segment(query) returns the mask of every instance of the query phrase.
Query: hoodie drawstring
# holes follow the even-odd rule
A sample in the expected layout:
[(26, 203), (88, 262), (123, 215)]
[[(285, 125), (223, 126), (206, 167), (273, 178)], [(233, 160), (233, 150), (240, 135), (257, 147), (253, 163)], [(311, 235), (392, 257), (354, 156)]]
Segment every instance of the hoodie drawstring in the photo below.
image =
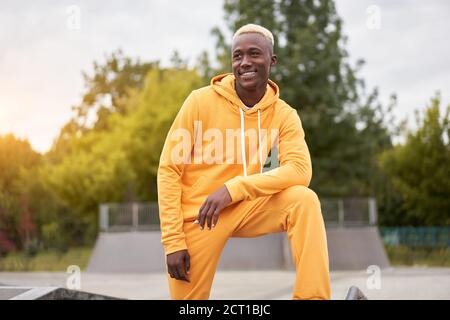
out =
[(258, 109), (258, 143), (259, 143), (258, 147), (259, 151), (260, 167), (260, 173), (264, 172), (263, 171), (263, 167), (262, 152), (261, 134), (260, 133), (260, 110)]
[[(243, 168), (244, 176), (247, 176), (247, 171), (245, 145), (245, 137), (244, 118), (244, 114), (243, 109), (239, 108), (240, 113), (241, 133), (241, 149)], [(264, 172), (263, 171), (262, 154), (261, 140), (260, 127), (260, 111), (258, 108), (258, 147), (259, 151), (260, 169), (260, 173)]]
[(240, 108), (239, 107), (240, 112), (241, 128), (241, 150), (243, 166), (244, 176), (247, 176), (246, 163), (245, 142), (245, 136), (244, 129), (245, 131), (244, 124), (244, 119), (243, 110)]

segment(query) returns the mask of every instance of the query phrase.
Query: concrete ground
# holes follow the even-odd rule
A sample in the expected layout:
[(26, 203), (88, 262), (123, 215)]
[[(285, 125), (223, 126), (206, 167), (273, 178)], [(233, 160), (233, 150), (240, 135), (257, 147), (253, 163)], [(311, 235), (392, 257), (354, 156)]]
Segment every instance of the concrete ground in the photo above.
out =
[[(450, 299), (450, 268), (439, 268), (405, 267), (403, 268), (390, 268), (381, 270), (380, 281), (374, 280), (373, 273), (369, 274), (364, 271), (335, 271), (331, 273), (332, 293), (332, 299), (341, 300), (345, 298), (348, 288), (352, 285), (358, 286), (369, 299)], [(235, 299), (239, 300), (254, 299), (290, 299), (292, 286), (296, 275), (291, 271), (217, 271), (214, 282), (211, 299)], [(107, 274), (81, 273), (81, 290), (94, 293), (130, 299), (168, 299), (169, 297), (165, 274), (160, 273), (138, 274)], [(65, 287), (69, 274), (63, 273), (33, 272), (27, 273), (0, 272), (0, 284), (15, 286), (54, 286)], [(375, 288), (379, 283), (379, 289)]]

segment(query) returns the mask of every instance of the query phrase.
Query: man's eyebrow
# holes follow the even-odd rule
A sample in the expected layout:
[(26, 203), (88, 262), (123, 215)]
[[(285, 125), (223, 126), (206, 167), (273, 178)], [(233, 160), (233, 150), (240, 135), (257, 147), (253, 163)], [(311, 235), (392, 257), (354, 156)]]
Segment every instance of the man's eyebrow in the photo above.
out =
[[(247, 50), (249, 51), (254, 50), (264, 51), (263, 50), (261, 47), (255, 46), (251, 46), (253, 47), (249, 47)], [(237, 48), (233, 50), (233, 53), (244, 51), (240, 48)]]

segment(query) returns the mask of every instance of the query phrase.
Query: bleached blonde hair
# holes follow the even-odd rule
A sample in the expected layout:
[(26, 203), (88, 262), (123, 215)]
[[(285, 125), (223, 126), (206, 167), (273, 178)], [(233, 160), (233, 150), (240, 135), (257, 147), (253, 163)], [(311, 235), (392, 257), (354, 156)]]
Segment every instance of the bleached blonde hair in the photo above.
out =
[(240, 28), (234, 33), (233, 37), (233, 41), (234, 41), (236, 37), (242, 34), (249, 33), (257, 33), (263, 35), (270, 43), (273, 49), (274, 43), (274, 38), (272, 33), (266, 28), (262, 26), (254, 24), (246, 24)]

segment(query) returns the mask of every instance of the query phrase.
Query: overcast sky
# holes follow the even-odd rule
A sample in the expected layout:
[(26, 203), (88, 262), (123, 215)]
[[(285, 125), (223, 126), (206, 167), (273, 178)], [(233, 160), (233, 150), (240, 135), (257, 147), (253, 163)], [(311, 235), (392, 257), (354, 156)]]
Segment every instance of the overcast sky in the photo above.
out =
[[(222, 0), (169, 1), (165, 0), (131, 1), (63, 1), (59, 0), (21, 1), (0, 0), (0, 134), (11, 132), (22, 138), (28, 138), (36, 150), (47, 151), (62, 125), (71, 117), (71, 106), (79, 103), (83, 89), (82, 71), (91, 71), (93, 60), (103, 61), (104, 56), (120, 47), (126, 54), (146, 61), (155, 60), (167, 62), (173, 50), (177, 49), (192, 62), (203, 49), (213, 51), (214, 43), (209, 31), (215, 26), (224, 26), (222, 6)], [(396, 113), (400, 118), (409, 115), (412, 121), (413, 111), (424, 107), (437, 90), (441, 91), (444, 105), (450, 104), (450, 44), (448, 40), (450, 28), (450, 0), (423, 1), (417, 0), (380, 1), (352, 0), (337, 0), (337, 9), (344, 21), (344, 31), (349, 39), (347, 48), (353, 62), (362, 57), (367, 63), (360, 74), (370, 87), (378, 86), (384, 102), (393, 91), (398, 95), (398, 105)], [(80, 28), (77, 30), (77, 15), (70, 5), (80, 9)]]

